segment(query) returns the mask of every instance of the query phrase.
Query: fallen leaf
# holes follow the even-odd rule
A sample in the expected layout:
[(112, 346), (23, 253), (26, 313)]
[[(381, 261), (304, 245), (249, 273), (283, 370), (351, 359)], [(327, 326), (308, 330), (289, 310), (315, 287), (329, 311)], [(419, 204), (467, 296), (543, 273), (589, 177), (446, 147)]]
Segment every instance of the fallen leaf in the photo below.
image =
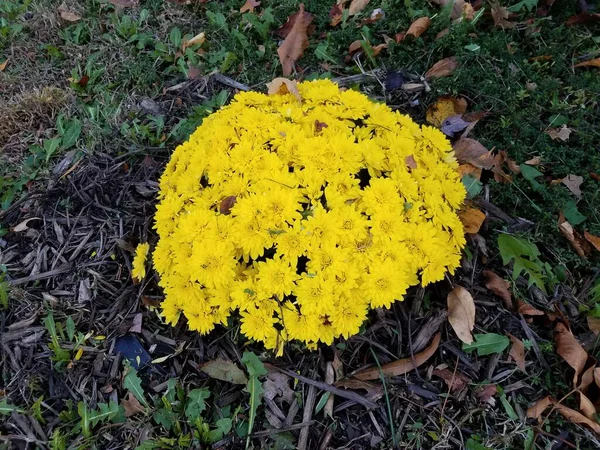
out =
[(593, 372), (593, 377), (597, 387), (600, 387), (600, 367), (596, 367)]
[(598, 251), (600, 251), (600, 237), (591, 234), (587, 231), (585, 231), (584, 234), (584, 238)]
[(554, 404), (556, 402), (552, 397), (548, 396), (539, 400), (533, 405), (527, 409), (527, 417), (535, 419), (541, 422), (541, 417), (543, 413), (549, 406)]
[(0, 62), (0, 72), (4, 71), (9, 61), (9, 58), (5, 59), (1, 64)]
[(445, 28), (439, 32), (438, 33), (435, 38), (435, 40), (438, 40), (442, 38), (447, 35), (450, 31), (450, 29), (449, 28)]
[(521, 170), (519, 165), (516, 161), (509, 158), (505, 150), (503, 150), (498, 153), (502, 155), (502, 158), (509, 168), (513, 173), (517, 174), (521, 173)]
[(591, 253), (591, 249), (590, 245), (573, 227), (569, 222), (563, 219), (562, 218), (562, 222), (559, 218), (559, 229), (565, 238), (568, 240), (572, 247), (580, 257), (585, 258)]
[(589, 368), (585, 370), (581, 376), (581, 380), (578, 386), (577, 387), (580, 391), (584, 393), (587, 392), (589, 386), (595, 381), (594, 378), (594, 372), (595, 368), (594, 366), (590, 366)]
[(452, 3), (452, 9), (450, 13), (451, 19), (458, 19), (462, 17), (463, 8), (465, 4), (465, 0), (432, 0), (432, 2), (439, 5), (443, 8)]
[(591, 331), (597, 336), (600, 332), (600, 318), (599, 318), (588, 316), (587, 319), (588, 326), (590, 330)]
[(108, 0), (109, 3), (115, 6), (123, 8), (134, 7), (138, 5), (139, 4), (139, 0)]
[(136, 414), (145, 412), (145, 409), (136, 397), (129, 391), (127, 398), (123, 398), (121, 401), (121, 405), (124, 409), (126, 417), (130, 417)]
[(364, 9), (370, 1), (371, 0), (352, 0), (348, 10), (350, 16), (356, 15)]
[[(434, 337), (429, 347), (419, 353), (413, 355), (413, 357), (404, 358), (381, 366), (381, 372), (386, 376), (398, 376), (409, 372), (425, 363), (436, 351), (440, 343), (441, 333), (437, 333)], [(380, 369), (376, 366), (362, 370), (354, 374), (353, 377), (362, 380), (371, 380), (380, 378)]]
[[(370, 16), (362, 21), (362, 24), (367, 24), (365, 25), (372, 24), (376, 22), (377, 22), (385, 17), (385, 13), (382, 8), (378, 8), (372, 11)], [(390, 40), (392, 39), (388, 37)], [(384, 38), (385, 40), (385, 35)]]
[(474, 234), (478, 232), (480, 228), (486, 217), (485, 213), (475, 208), (467, 207), (459, 212), (459, 217), (462, 223), (464, 228), (464, 232), (468, 234)]
[(343, 9), (345, 1), (342, 2), (338, 1), (337, 3), (332, 6), (329, 12), (330, 21), (330, 25), (332, 26), (336, 26), (341, 22), (343, 15)]
[(202, 32), (193, 37), (189, 40), (184, 40), (182, 43), (182, 51), (183, 51), (187, 48), (192, 46), (196, 44), (203, 44), (205, 41), (205, 34), (206, 33)]
[(540, 165), (542, 160), (541, 161), (541, 156), (536, 156), (532, 158), (526, 161), (525, 160), (525, 164), (533, 166)]
[(67, 5), (63, 2), (58, 8), (59, 13), (62, 19), (63, 19), (69, 22), (76, 22), (82, 19), (82, 17), (68, 10), (68, 9)]
[(137, 313), (136, 315), (135, 313), (133, 320), (132, 319), (132, 324), (129, 329), (128, 332), (137, 333), (139, 333), (138, 334), (142, 332), (142, 326), (143, 314), (141, 313)]
[(425, 74), (425, 78), (429, 79), (434, 78), (440, 78), (450, 76), (458, 66), (458, 61), (457, 63), (456, 57), (450, 57), (441, 60), (435, 63)]
[(202, 364), (199, 368), (202, 372), (206, 373), (209, 377), (235, 384), (245, 384), (249, 381), (243, 371), (233, 362), (229, 360), (219, 358), (212, 361)]
[(573, 335), (570, 330), (567, 329), (563, 323), (558, 322), (555, 328), (555, 339), (557, 346), (557, 352), (575, 371), (573, 380), (575, 384), (579, 375), (583, 370), (588, 357), (587, 353)]
[(508, 335), (512, 342), (512, 346), (509, 352), (509, 356), (514, 360), (518, 368), (524, 373), (526, 373), (525, 358), (525, 348), (523, 342), (519, 339), (509, 333)]
[(448, 321), (461, 341), (470, 345), (473, 341), (473, 337), (471, 333), (474, 327), (475, 321), (475, 306), (473, 298), (469, 292), (464, 287), (456, 286), (448, 295), (447, 299), (448, 311)]
[(494, 384), (490, 384), (478, 387), (475, 394), (480, 401), (485, 403), (489, 403), (492, 398), (497, 392), (497, 386)]
[(381, 392), (382, 390), (381, 386), (361, 379), (355, 378), (347, 378), (335, 382), (334, 386), (346, 389), (357, 390), (363, 390), (367, 391), (367, 398), (372, 398), (369, 394)]
[(600, 67), (600, 58), (596, 58), (596, 59), (585, 61), (581, 63), (575, 65), (574, 67)]
[(585, 425), (592, 429), (596, 433), (600, 434), (600, 424), (594, 420), (591, 420), (580, 413), (576, 411), (561, 404), (555, 403), (555, 409), (567, 419), (573, 423)]
[(570, 174), (566, 176), (568, 177), (562, 178), (562, 182), (576, 197), (581, 198), (582, 194), (580, 187), (584, 180), (582, 176)]
[(600, 21), (600, 13), (594, 13), (584, 12), (577, 15), (570, 17), (564, 24), (568, 26), (579, 25), (586, 25), (594, 23)]
[(507, 8), (502, 6), (496, 2), (491, 2), (491, 13), (494, 23), (495, 27), (507, 28), (511, 28), (515, 27), (515, 24), (507, 20), (509, 16), (509, 12)]
[(36, 217), (32, 217), (34, 218), (29, 218), (24, 220), (18, 224), (14, 227), (13, 227), (9, 230), (16, 233), (25, 231), (29, 229), (28, 223), (34, 220), (40, 220), (40, 218)]
[(559, 128), (548, 129), (546, 132), (551, 138), (553, 140), (559, 140), (564, 142), (568, 141), (569, 137), (572, 132), (572, 129), (568, 128), (565, 124), (561, 126), (563, 127)]
[(542, 316), (546, 314), (542, 311), (537, 309), (531, 305), (521, 300), (518, 300), (518, 310), (519, 314), (521, 314), (525, 316)]
[(406, 33), (407, 36), (410, 35), (416, 38), (420, 37), (429, 27), (431, 23), (430, 17), (422, 17), (415, 20), (410, 26)]
[(470, 175), (474, 177), (475, 179), (480, 180), (482, 173), (482, 169), (475, 166), (469, 163), (465, 163), (467, 164), (460, 164), (457, 170), (461, 178), (465, 176), (466, 175)]
[(455, 156), (459, 162), (472, 164), (474, 166), (484, 169), (491, 170), (496, 164), (495, 156), (480, 143), (476, 140), (471, 138), (462, 138), (454, 143), (453, 147), (455, 154)]
[(405, 162), (408, 167), (412, 169), (416, 169), (417, 167), (417, 163), (415, 160), (413, 155), (410, 155), (405, 158)]
[(429, 106), (426, 113), (426, 121), (438, 128), (441, 128), (444, 121), (452, 116), (465, 114), (467, 107), (467, 102), (465, 98), (461, 97), (456, 97), (445, 95), (438, 98), (436, 102)]
[(483, 273), (486, 279), (486, 287), (495, 294), (503, 300), (504, 306), (508, 309), (512, 310), (513, 307), (512, 302), (512, 297), (509, 289), (510, 287), (510, 282), (502, 278), (491, 270), (484, 270)]
[(269, 372), (266, 379), (263, 384), (264, 391), (263, 396), (270, 400), (278, 399), (286, 403), (291, 404), (294, 400), (294, 390), (290, 388), (290, 377), (280, 372), (274, 370)]
[[(288, 36), (292, 29), (298, 18), (303, 17), (303, 20), (308, 21), (313, 16), (309, 13), (304, 11), (302, 13), (298, 11), (287, 18), (287, 20), (275, 33), (284, 40)], [(314, 32), (315, 26), (311, 24), (307, 29), (307, 36), (310, 36)]]
[(587, 396), (583, 393), (579, 391), (580, 397), (580, 406), (579, 408), (582, 414), (587, 418), (595, 422), (596, 409), (594, 405)]
[(304, 51), (309, 45), (308, 36), (307, 37), (308, 28), (313, 19), (313, 15), (305, 12), (303, 2), (299, 6), (299, 13), (289, 33), (282, 44), (277, 51), (282, 65), (283, 75), (288, 76), (293, 72), (294, 64), (302, 55)]
[(473, 7), (470, 3), (465, 3), (462, 5), (461, 12), (461, 19), (463, 19), (469, 21), (473, 20), (475, 13), (475, 11)]
[(261, 1), (251, 0), (246, 0), (246, 1), (239, 11), (241, 13), (249, 12), (253, 13), (255, 8), (259, 6), (260, 6)]
[(236, 204), (237, 198), (236, 196), (230, 196), (226, 197), (220, 202), (219, 207), (219, 212), (224, 215), (229, 215), (231, 212), (232, 207)]
[(471, 124), (463, 119), (461, 115), (455, 115), (449, 117), (443, 121), (441, 128), (440, 128), (443, 133), (449, 137), (454, 137), (455, 134), (464, 130)]
[(455, 372), (446, 368), (441, 369), (435, 369), (432, 373), (432, 375), (439, 377), (444, 380), (449, 389), (449, 392), (459, 392), (466, 388), (472, 380), (468, 377), (462, 373), (457, 371)]
[(284, 95), (290, 93), (294, 95), (298, 100), (301, 104), (302, 100), (300, 94), (297, 87), (297, 83), (295, 80), (291, 80), (281, 77), (273, 79), (270, 83), (267, 83), (268, 93), (270, 95)]
[(470, 123), (469, 124), (461, 136), (463, 138), (468, 137), (469, 134), (479, 121), (489, 115), (489, 113), (484, 111), (476, 111), (468, 113), (463, 115), (463, 120)]

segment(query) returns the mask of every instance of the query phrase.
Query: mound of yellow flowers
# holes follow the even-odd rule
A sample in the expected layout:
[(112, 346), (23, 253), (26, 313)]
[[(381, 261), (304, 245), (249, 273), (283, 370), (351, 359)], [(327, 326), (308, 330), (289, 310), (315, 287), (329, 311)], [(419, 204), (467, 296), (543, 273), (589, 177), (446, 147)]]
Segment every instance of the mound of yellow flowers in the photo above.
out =
[(357, 334), (370, 308), (388, 307), (402, 298), (409, 286), (437, 281), (457, 268), (465, 241), (462, 225), (456, 212), (466, 197), (450, 144), (439, 130), (415, 124), (411, 119), (353, 90), (342, 90), (329, 80), (298, 83), (299, 97), (288, 93), (270, 96), (254, 92), (238, 93), (230, 104), (208, 117), (186, 142), (176, 149), (160, 181), (160, 199), (155, 218), (159, 239), (152, 256), (165, 296), (161, 312), (166, 321), (174, 325), (183, 312), (190, 328), (206, 334), (218, 324), (225, 324), (237, 309), (245, 337), (263, 342), (266, 348), (281, 350), (283, 343), (294, 339), (314, 346), (317, 342), (330, 343), (336, 337)]

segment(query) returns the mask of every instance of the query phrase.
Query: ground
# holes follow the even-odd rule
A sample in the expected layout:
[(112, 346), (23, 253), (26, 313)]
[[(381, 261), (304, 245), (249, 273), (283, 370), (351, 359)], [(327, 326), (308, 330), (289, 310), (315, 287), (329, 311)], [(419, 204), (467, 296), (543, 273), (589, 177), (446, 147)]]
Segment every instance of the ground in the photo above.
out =
[[(311, 351), (290, 344), (281, 358), (244, 339), (235, 325), (204, 336), (162, 323), (156, 308), (162, 298), (153, 273), (141, 285), (131, 282), (133, 250), (139, 242), (156, 243), (153, 220), (158, 178), (172, 151), (213, 111), (226, 104), (239, 89), (266, 90), (265, 84), (281, 75), (276, 32), (298, 8), (298, 1), (263, 1), (252, 12), (240, 13), (243, 1), (88, 0), (81, 2), (10, 0), (0, 2), (0, 366), (0, 449), (295, 448), (600, 448), (595, 411), (580, 405), (581, 384), (573, 388), (573, 366), (594, 367), (598, 352), (595, 319), (600, 316), (599, 254), (588, 241), (574, 239), (584, 258), (558, 228), (561, 211), (578, 234), (600, 235), (600, 159), (598, 126), (600, 91), (598, 67), (575, 67), (600, 55), (598, 17), (570, 26), (567, 19), (581, 12), (583, 2), (530, 0), (503, 2), (512, 7), (504, 24), (498, 22), (495, 4), (474, 0), (474, 16), (460, 20), (437, 2), (373, 0), (357, 15), (330, 26), (332, 1), (306, 0), (305, 10), (313, 15), (315, 28), (292, 79), (331, 77), (426, 124), (426, 111), (444, 95), (465, 98), (469, 112), (486, 112), (469, 134), (496, 155), (503, 152), (522, 169), (506, 183), (495, 180), (492, 171), (484, 170), (479, 181), (471, 176), (471, 206), (486, 213), (484, 225), (469, 236), (461, 269), (452, 277), (425, 289), (415, 289), (389, 310), (373, 310), (360, 335)], [(512, 336), (524, 343), (526, 370), (518, 368), (509, 349), (476, 352), (464, 347), (447, 321), (447, 294), (460, 284), (476, 298), (475, 335)], [(406, 358), (410, 362), (431, 347), (439, 329), (442, 341), (425, 364), (402, 375), (367, 381), (343, 377), (358, 369)], [(530, 273), (541, 276), (539, 284), (511, 269), (516, 262), (498, 236), (515, 236)], [(527, 417), (528, 408), (547, 394), (560, 402), (541, 422)], [(459, 66), (445, 78), (423, 77), (436, 61), (455, 56)], [(396, 39), (416, 18), (431, 17), (429, 29), (418, 38)], [(575, 337), (585, 358), (575, 363), (557, 336)], [(388, 44), (378, 55), (363, 51), (350, 58), (348, 47), (358, 39), (363, 49)], [(588, 414), (591, 425), (557, 412), (563, 405)], [(559, 181), (569, 175), (583, 176), (580, 195)], [(492, 288), (487, 270), (510, 282), (510, 290)], [(204, 31), (205, 42), (183, 50), (184, 42)], [(600, 388), (593, 384), (584, 394), (596, 405)], [(333, 410), (326, 406), (334, 379), (338, 381)], [(564, 140), (551, 135), (564, 125), (573, 132)], [(218, 369), (238, 378), (235, 384), (214, 373)], [(378, 7), (385, 16), (371, 23), (367, 20)]]

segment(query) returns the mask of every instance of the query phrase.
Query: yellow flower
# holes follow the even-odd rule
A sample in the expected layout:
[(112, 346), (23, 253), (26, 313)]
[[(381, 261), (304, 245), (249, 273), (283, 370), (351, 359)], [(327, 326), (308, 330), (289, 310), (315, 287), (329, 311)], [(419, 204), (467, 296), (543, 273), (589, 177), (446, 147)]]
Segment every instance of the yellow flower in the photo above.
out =
[(146, 261), (150, 247), (148, 243), (140, 243), (136, 248), (135, 254), (132, 265), (132, 277), (138, 282), (145, 278), (146, 274)]
[[(403, 298), (408, 286), (435, 282), (457, 268), (466, 239), (457, 212), (465, 198), (465, 190), (456, 171), (457, 164), (448, 140), (436, 128), (420, 127), (409, 118), (353, 90), (342, 91), (328, 79), (297, 84), (302, 103), (290, 94), (269, 96), (255, 92), (239, 93), (228, 106), (207, 117), (186, 143), (176, 148), (159, 182), (159, 197), (154, 226), (160, 236), (152, 259), (166, 297), (162, 303), (162, 318), (174, 326), (183, 314), (190, 328), (204, 334), (240, 315), (241, 333), (280, 355), (286, 343), (297, 339), (313, 349), (318, 342), (329, 344), (337, 337), (348, 337), (359, 332), (370, 308), (387, 307)], [(147, 243), (137, 248), (132, 276), (144, 278)]]

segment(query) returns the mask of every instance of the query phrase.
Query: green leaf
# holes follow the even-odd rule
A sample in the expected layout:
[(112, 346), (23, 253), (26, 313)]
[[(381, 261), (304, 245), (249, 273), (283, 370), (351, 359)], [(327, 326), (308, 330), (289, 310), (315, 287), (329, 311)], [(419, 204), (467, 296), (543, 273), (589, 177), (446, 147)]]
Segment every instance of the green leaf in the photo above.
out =
[(314, 53), (317, 58), (318, 59), (334, 63), (335, 64), (338, 62), (330, 55), (329, 50), (329, 43), (326, 41), (321, 41), (317, 46)]
[(262, 384), (259, 380), (257, 376), (251, 376), (248, 382), (247, 389), (250, 395), (250, 411), (248, 427), (248, 435), (246, 443), (246, 449), (250, 448), (249, 447), (250, 441), (250, 436), (252, 433), (253, 428), (256, 417), (257, 410), (261, 403), (263, 391)]
[(81, 427), (82, 433), (84, 437), (89, 437), (91, 434), (90, 411), (87, 406), (85, 402), (78, 402), (78, 412), (81, 419)]
[(568, 123), (568, 118), (565, 116), (561, 114), (555, 114), (557, 115), (553, 115), (549, 118), (549, 122), (548, 127), (559, 127)]
[(96, 426), (98, 423), (103, 422), (109, 421), (116, 417), (119, 413), (119, 405), (115, 402), (111, 402), (107, 403), (98, 403), (98, 410), (91, 410), (89, 413), (89, 420), (92, 427)]
[(483, 356), (495, 353), (502, 353), (509, 345), (509, 339), (505, 336), (493, 333), (488, 333), (486, 334), (475, 334), (474, 337), (475, 341), (471, 344), (463, 344), (463, 351), (469, 352), (476, 350), (479, 356)]
[(544, 175), (535, 168), (535, 167), (525, 164), (520, 165), (521, 172), (524, 178), (529, 181), (534, 191), (539, 192), (544, 190), (545, 186), (539, 183), (535, 178)]
[(62, 148), (67, 149), (73, 146), (77, 141), (80, 135), (82, 130), (80, 121), (78, 119), (74, 119), (69, 122), (62, 136)]
[(470, 44), (463, 47), (467, 50), (474, 52), (479, 51), (481, 47), (479, 45), (475, 44)]
[(521, 273), (525, 272), (529, 279), (529, 286), (534, 284), (543, 291), (546, 292), (543, 279), (544, 277), (542, 270), (543, 266), (538, 257), (540, 253), (536, 245), (524, 239), (517, 238), (506, 234), (501, 234), (498, 238), (498, 245), (504, 266), (514, 260), (512, 277), (515, 281)]
[(210, 391), (206, 388), (199, 389), (195, 389), (191, 390), (188, 394), (188, 398), (186, 403), (185, 414), (189, 421), (194, 422), (199, 419), (202, 413), (206, 408), (205, 400), (211, 396)]
[(45, 153), (45, 159), (47, 163), (56, 151), (61, 143), (61, 139), (59, 138), (52, 138), (54, 139), (49, 139), (44, 141), (43, 146)]
[(267, 375), (268, 371), (266, 369), (263, 364), (254, 353), (250, 352), (244, 352), (241, 361), (247, 367), (248, 373), (250, 377), (258, 377), (262, 376)]
[(74, 338), (75, 334), (75, 324), (71, 316), (69, 316), (66, 321), (66, 329), (67, 335), (70, 341), (72, 342)]
[(505, 393), (501, 393), (500, 395), (501, 403), (502, 403), (505, 410), (510, 419), (515, 420), (519, 420), (519, 416), (518, 415), (515, 411), (513, 407), (510, 403)]
[(525, 8), (530, 12), (537, 7), (537, 4), (539, 0), (522, 0), (521, 2), (517, 3), (516, 4), (509, 7), (507, 9), (512, 12), (518, 12), (522, 9)]
[(175, 422), (177, 421), (177, 415), (170, 411), (165, 408), (162, 408), (155, 411), (153, 415), (153, 418), (156, 423), (161, 426), (167, 431), (171, 431)]
[(570, 199), (565, 205), (563, 209), (563, 213), (566, 219), (570, 224), (574, 226), (580, 224), (585, 221), (587, 217), (581, 214), (578, 209), (574, 201)]
[(233, 421), (229, 418), (223, 418), (218, 420), (217, 420), (215, 424), (217, 428), (210, 431), (209, 434), (209, 439), (211, 443), (217, 442), (230, 432), (233, 426)]
[(123, 388), (128, 390), (144, 405), (148, 408), (148, 404), (146, 400), (144, 395), (144, 391), (141, 385), (141, 379), (138, 377), (137, 372), (134, 368), (130, 366), (126, 368), (127, 372), (123, 380)]
[(315, 415), (317, 414), (323, 409), (327, 402), (330, 396), (330, 392), (324, 392), (315, 408)]
[(182, 40), (182, 36), (181, 31), (178, 27), (174, 27), (171, 31), (169, 37), (170, 42), (174, 47), (178, 48), (181, 46)]
[(463, 185), (464, 185), (467, 192), (467, 198), (470, 199), (474, 198), (482, 192), (483, 186), (481, 182), (472, 175), (468, 174), (468, 175), (463, 176), (462, 181)]
[(470, 438), (466, 441), (465, 446), (466, 450), (491, 450), (490, 448), (483, 445), (473, 438)]
[(14, 411), (19, 412), (23, 412), (22, 410), (13, 405), (8, 403), (7, 399), (6, 398), (0, 401), (0, 415), (7, 415), (13, 412)]

